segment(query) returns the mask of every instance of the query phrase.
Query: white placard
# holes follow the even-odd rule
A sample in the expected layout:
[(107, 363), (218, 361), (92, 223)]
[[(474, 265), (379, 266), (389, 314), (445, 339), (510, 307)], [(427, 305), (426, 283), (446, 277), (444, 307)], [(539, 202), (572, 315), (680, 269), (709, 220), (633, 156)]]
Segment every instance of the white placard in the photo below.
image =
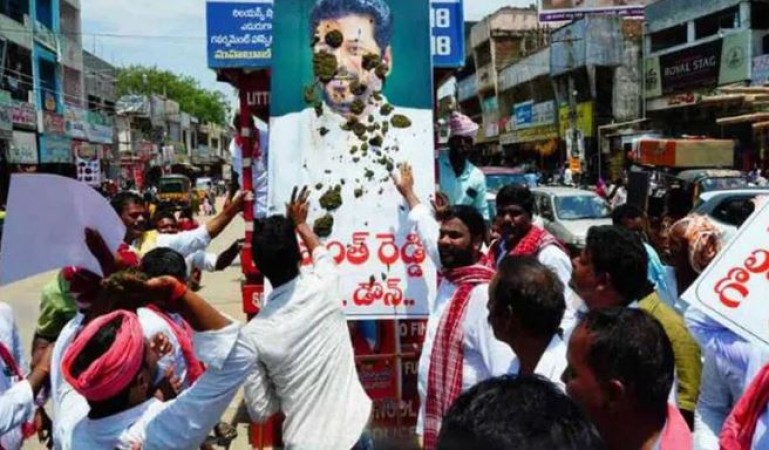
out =
[(126, 233), (125, 226), (105, 198), (88, 185), (72, 179), (54, 175), (36, 174), (14, 174), (11, 178), (0, 256), (0, 284), (4, 285), (52, 270), (68, 266), (82, 267), (101, 275), (98, 262), (88, 249), (85, 242), (85, 228), (92, 228), (99, 232), (112, 252), (116, 252)]
[(769, 264), (769, 202), (750, 217), (740, 229), (735, 237), (719, 254), (683, 296), (683, 300), (700, 308), (709, 316), (741, 336), (753, 342), (758, 341), (769, 344)]

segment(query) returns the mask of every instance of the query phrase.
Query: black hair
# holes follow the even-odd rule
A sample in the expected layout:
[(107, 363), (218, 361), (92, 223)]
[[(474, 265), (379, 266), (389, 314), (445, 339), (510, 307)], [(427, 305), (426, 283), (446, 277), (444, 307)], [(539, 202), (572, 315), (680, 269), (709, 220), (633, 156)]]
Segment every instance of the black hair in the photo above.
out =
[(596, 428), (586, 418), (575, 403), (559, 390), (554, 384), (539, 376), (516, 376), (506, 375), (481, 382), (460, 396), (451, 407), (443, 419), (437, 446), (438, 450), (462, 450), (466, 449), (507, 450), (525, 449), (530, 450), (597, 450), (606, 448)]
[(496, 201), (497, 211), (499, 211), (503, 208), (512, 205), (518, 206), (525, 210), (529, 215), (533, 217), (535, 200), (533, 195), (528, 186), (521, 184), (512, 184), (503, 187), (497, 194)]
[(599, 379), (605, 381), (615, 379), (620, 381), (633, 393), (638, 405), (647, 411), (665, 417), (668, 399), (674, 380), (674, 357), (671, 343), (661, 324), (652, 316), (642, 310), (631, 308), (612, 308), (604, 310), (590, 311), (582, 322), (590, 337), (590, 347), (586, 361)]
[(122, 215), (123, 211), (128, 205), (133, 204), (144, 205), (144, 201), (142, 197), (137, 194), (137, 193), (129, 191), (124, 191), (115, 195), (112, 199), (110, 203), (113, 208), (119, 216)]
[(624, 220), (634, 220), (645, 217), (644, 212), (638, 207), (634, 205), (626, 203), (619, 206), (612, 211), (612, 219), (613, 225), (618, 226), (622, 226)]
[[(70, 374), (74, 377), (78, 377), (90, 367), (95, 361), (106, 353), (111, 348), (115, 341), (118, 330), (122, 323), (122, 319), (118, 317), (102, 326), (99, 330), (88, 342), (79, 354), (75, 357), (70, 370)], [(104, 401), (96, 402), (88, 402), (93, 405), (98, 405), (98, 409), (112, 411), (119, 411), (127, 408), (129, 401), (130, 390), (134, 383), (130, 383), (126, 388), (111, 398)]]
[(611, 278), (611, 285), (622, 297), (626, 304), (641, 299), (650, 293), (653, 288), (647, 277), (648, 269), (648, 255), (639, 235), (624, 228), (606, 225), (607, 226), (594, 226), (588, 230), (586, 242), (586, 249), (595, 270), (596, 274), (609, 274)]
[(298, 275), (301, 255), (294, 225), (290, 219), (282, 216), (273, 216), (268, 218), (255, 221), (255, 229), (252, 241), (252, 252), (254, 262), (260, 271), (272, 282), (279, 280), (286, 281)]
[(558, 332), (565, 310), (564, 285), (553, 272), (541, 263), (535, 257), (527, 256), (509, 256), (504, 258), (498, 268), (494, 301), (496, 305), (504, 305), (510, 307), (513, 315), (517, 316), (522, 327), (530, 334), (543, 337), (551, 337)]
[(480, 238), (481, 239), (485, 238), (486, 234), (486, 225), (482, 215), (474, 207), (467, 205), (453, 205), (442, 215), (441, 220), (446, 221), (446, 220), (457, 219), (464, 223), (469, 230), (473, 240)]
[[(240, 110), (236, 111), (233, 117), (232, 125), (234, 129), (238, 130), (237, 134), (236, 132), (236, 136), (240, 136), (241, 124), (241, 115)], [(251, 124), (252, 132), (256, 127), (256, 123), (253, 117), (254, 116), (250, 116), (251, 121), (250, 126)]]
[(187, 265), (184, 257), (179, 253), (173, 249), (160, 247), (152, 250), (144, 255), (141, 261), (141, 271), (149, 278), (154, 278), (164, 276), (171, 276), (182, 282), (187, 282)]
[(318, 0), (312, 10), (310, 24), (310, 36), (314, 36), (321, 21), (326, 20), (334, 20), (345, 16), (357, 14), (371, 16), (374, 20), (375, 24), (374, 29), (374, 36), (377, 43), (383, 53), (389, 47), (392, 39), (394, 26), (391, 11), (387, 3), (383, 0)]
[(156, 210), (152, 217), (151, 223), (153, 227), (161, 220), (166, 219), (170, 219), (177, 223), (176, 215), (175, 217), (174, 211), (164, 208)]

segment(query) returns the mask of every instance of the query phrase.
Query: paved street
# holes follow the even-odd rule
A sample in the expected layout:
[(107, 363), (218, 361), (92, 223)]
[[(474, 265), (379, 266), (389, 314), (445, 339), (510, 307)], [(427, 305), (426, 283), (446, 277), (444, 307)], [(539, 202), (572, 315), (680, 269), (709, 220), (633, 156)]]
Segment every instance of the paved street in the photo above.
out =
[[(28, 351), (32, 338), (38, 313), (40, 294), (43, 286), (52, 279), (55, 273), (48, 273), (16, 283), (12, 285), (0, 288), (0, 300), (10, 304), (13, 308), (23, 341)], [(202, 296), (222, 311), (235, 319), (243, 319), (240, 296), (240, 268), (237, 259), (233, 266), (224, 271), (215, 273), (204, 273), (203, 278), (203, 288), (201, 292)], [(217, 253), (224, 250), (236, 239), (241, 238), (244, 234), (244, 222), (238, 218), (230, 226), (227, 230), (212, 243), (210, 250)], [(240, 426), (238, 440), (234, 442), (230, 448), (235, 450), (248, 449), (247, 427)], [(30, 441), (25, 445), (24, 449), (40, 449), (44, 447)], [(224, 415), (227, 421), (234, 412), (234, 407)], [(206, 218), (202, 217), (198, 220), (203, 223)]]

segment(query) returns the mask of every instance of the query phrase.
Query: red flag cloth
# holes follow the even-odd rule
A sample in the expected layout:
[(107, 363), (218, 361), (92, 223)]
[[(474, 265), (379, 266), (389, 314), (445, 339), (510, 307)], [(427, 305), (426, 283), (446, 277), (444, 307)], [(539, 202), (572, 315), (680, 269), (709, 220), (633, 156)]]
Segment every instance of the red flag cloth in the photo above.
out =
[[(74, 340), (64, 354), (62, 362), (62, 372), (66, 380), (74, 389), (88, 400), (95, 401), (103, 401), (111, 398), (119, 393), (133, 381), (143, 364), (145, 349), (145, 341), (142, 329), (137, 316), (133, 313), (123, 310), (119, 310), (100, 317), (89, 323)], [(89, 367), (77, 376), (72, 375), (72, 366), (77, 358), (87, 345), (103, 327), (115, 320), (120, 321), (113, 344), (105, 353), (91, 363)]]
[(461, 393), (463, 374), (463, 332), (462, 323), (466, 313), (471, 291), (478, 285), (489, 283), (495, 274), (494, 270), (479, 264), (450, 270), (444, 270), (443, 274), (446, 280), (457, 286), (456, 290), (439, 323), (434, 340), (430, 359), (426, 397), (426, 414), (424, 424), (424, 437), (425, 449), (430, 450), (435, 449), (442, 419), (445, 413)]
[(724, 423), (720, 436), (720, 449), (725, 450), (750, 450), (757, 423), (769, 403), (769, 365), (765, 365), (747, 388)]

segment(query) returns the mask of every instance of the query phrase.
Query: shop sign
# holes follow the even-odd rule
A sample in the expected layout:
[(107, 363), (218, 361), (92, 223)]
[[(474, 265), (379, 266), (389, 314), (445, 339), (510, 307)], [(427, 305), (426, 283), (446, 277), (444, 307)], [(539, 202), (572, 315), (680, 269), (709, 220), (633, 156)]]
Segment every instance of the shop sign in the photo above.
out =
[(528, 142), (533, 142), (558, 138), (559, 134), (558, 127), (554, 124), (542, 126), (519, 130), (515, 130), (505, 134), (500, 137), (500, 143), (504, 145), (509, 145)]
[(273, 6), (271, 0), (253, 0), (249, 2), (219, 1), (208, 1), (206, 10), (207, 26), (208, 67), (213, 69), (234, 68), (261, 68), (269, 66), (272, 54), (273, 28)]
[(58, 135), (48, 134), (40, 138), (40, 164), (53, 163), (57, 163), (68, 164), (72, 163), (72, 140), (64, 135)]
[(81, 141), (72, 141), (72, 150), (74, 158), (87, 159), (98, 159), (98, 147), (93, 144)]
[(37, 129), (37, 117), (35, 107), (30, 103), (13, 100), (10, 107), (11, 113), (11, 119), (14, 125), (19, 127), (33, 129)]
[(108, 144), (112, 144), (114, 140), (114, 128), (110, 125), (103, 125), (95, 123), (88, 123), (87, 135), (87, 139), (91, 142), (95, 143)]
[(0, 139), (8, 140), (12, 139), (13, 135), (13, 123), (12, 123), (10, 107), (4, 104), (0, 104)]
[(761, 55), (753, 59), (752, 74), (751, 86), (762, 86), (769, 82), (769, 55)]
[(13, 131), (13, 138), (7, 151), (7, 159), (9, 163), (16, 164), (30, 164), (34, 165), (38, 163), (38, 151), (36, 133)]
[(556, 119), (555, 110), (555, 101), (548, 101), (534, 104), (532, 110), (532, 126), (540, 126), (554, 124)]
[(64, 136), (66, 133), (66, 124), (64, 116), (48, 111), (43, 111), (43, 129), (45, 134), (52, 135), (59, 135)]
[(88, 131), (86, 113), (84, 109), (66, 105), (64, 113), (66, 135), (74, 139), (87, 140), (88, 138)]
[(655, 111), (679, 107), (695, 105), (701, 100), (702, 94), (698, 92), (684, 92), (686, 93), (681, 93), (653, 99), (647, 101), (647, 111)]
[(528, 128), (532, 126), (533, 112), (533, 102), (529, 101), (530, 102), (525, 102), (514, 105), (514, 113), (515, 119), (516, 129)]
[(712, 88), (748, 79), (752, 62), (749, 57), (751, 30), (729, 34), (723, 38), (674, 52), (645, 59), (645, 92), (646, 98), (658, 97), (681, 91), (702, 88)]
[[(577, 112), (576, 122), (577, 128), (583, 135), (585, 137), (589, 138), (593, 136), (593, 117), (594, 107), (593, 102), (584, 102), (577, 105)], [(568, 105), (561, 105), (559, 108), (559, 125), (560, 135), (563, 139), (567, 134), (567, 130), (571, 127), (570, 106)]]

